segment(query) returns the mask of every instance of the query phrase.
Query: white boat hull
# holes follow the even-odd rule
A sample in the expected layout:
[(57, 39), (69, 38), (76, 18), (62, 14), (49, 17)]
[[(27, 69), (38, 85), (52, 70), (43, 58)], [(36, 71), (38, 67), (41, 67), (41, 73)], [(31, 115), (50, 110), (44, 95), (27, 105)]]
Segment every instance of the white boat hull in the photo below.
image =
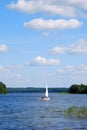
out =
[(50, 100), (50, 98), (48, 97), (43, 97), (39, 99), (45, 101), (47, 100)]

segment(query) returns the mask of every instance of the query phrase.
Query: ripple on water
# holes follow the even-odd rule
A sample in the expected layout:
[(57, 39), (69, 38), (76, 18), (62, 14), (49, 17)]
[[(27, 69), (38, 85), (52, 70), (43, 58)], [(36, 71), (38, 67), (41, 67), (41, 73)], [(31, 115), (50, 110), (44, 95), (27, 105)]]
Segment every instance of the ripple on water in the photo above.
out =
[[(9, 94), (6, 96), (0, 96), (0, 130), (69, 130), (67, 129), (74, 130), (87, 130), (87, 119), (77, 119), (69, 118), (64, 115), (63, 111), (72, 105), (80, 104), (81, 105), (85, 104), (86, 107), (87, 105), (87, 100), (86, 102), (87, 96), (87, 95), (73, 95), (65, 94), (67, 95), (57, 94), (50, 94), (51, 98), (52, 99), (48, 102), (39, 101), (38, 98), (42, 96), (41, 95), (36, 93), (34, 94), (30, 94), (30, 93), (28, 94)], [(79, 101), (80, 98), (80, 103)]]

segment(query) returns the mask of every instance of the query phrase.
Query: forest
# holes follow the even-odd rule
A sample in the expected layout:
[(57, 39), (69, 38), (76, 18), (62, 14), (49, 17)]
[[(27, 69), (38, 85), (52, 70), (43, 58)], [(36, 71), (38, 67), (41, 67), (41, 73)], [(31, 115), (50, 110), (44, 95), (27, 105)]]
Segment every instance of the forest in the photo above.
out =
[(82, 84), (78, 85), (79, 84), (75, 84), (71, 85), (68, 91), (69, 93), (80, 94), (87, 94), (87, 85)]
[[(45, 92), (45, 88), (40, 88), (36, 87), (38, 88), (32, 87), (28, 87), (26, 88), (7, 88), (8, 92), (11, 93), (44, 93)], [(53, 93), (58, 92), (67, 92), (69, 90), (66, 88), (49, 88), (49, 91), (50, 93), (55, 92)]]

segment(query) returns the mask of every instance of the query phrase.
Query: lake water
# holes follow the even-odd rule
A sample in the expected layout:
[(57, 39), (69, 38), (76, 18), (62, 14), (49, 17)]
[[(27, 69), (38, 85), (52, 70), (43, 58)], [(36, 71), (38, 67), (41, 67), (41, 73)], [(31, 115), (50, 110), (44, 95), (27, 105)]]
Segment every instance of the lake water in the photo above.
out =
[(42, 96), (44, 95), (41, 93), (16, 93), (14, 94), (0, 95), (0, 130), (67, 130), (65, 129), (74, 130), (87, 130), (87, 119), (81, 119), (73, 118), (65, 116), (66, 115), (62, 112), (71, 106), (75, 105), (78, 106), (87, 106), (87, 95), (83, 94), (83, 95), (66, 94), (62, 94), (50, 93), (51, 100), (49, 101), (42, 101), (38, 99)]

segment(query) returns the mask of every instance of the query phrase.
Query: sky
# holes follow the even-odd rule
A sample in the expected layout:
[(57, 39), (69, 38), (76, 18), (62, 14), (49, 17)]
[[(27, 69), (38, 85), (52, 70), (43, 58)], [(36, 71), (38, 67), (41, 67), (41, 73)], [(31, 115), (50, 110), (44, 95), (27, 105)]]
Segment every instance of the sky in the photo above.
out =
[(49, 87), (69, 87), (73, 84), (87, 84), (87, 0), (0, 0), (0, 81), (6, 84), (7, 87), (45, 87), (46, 82)]

